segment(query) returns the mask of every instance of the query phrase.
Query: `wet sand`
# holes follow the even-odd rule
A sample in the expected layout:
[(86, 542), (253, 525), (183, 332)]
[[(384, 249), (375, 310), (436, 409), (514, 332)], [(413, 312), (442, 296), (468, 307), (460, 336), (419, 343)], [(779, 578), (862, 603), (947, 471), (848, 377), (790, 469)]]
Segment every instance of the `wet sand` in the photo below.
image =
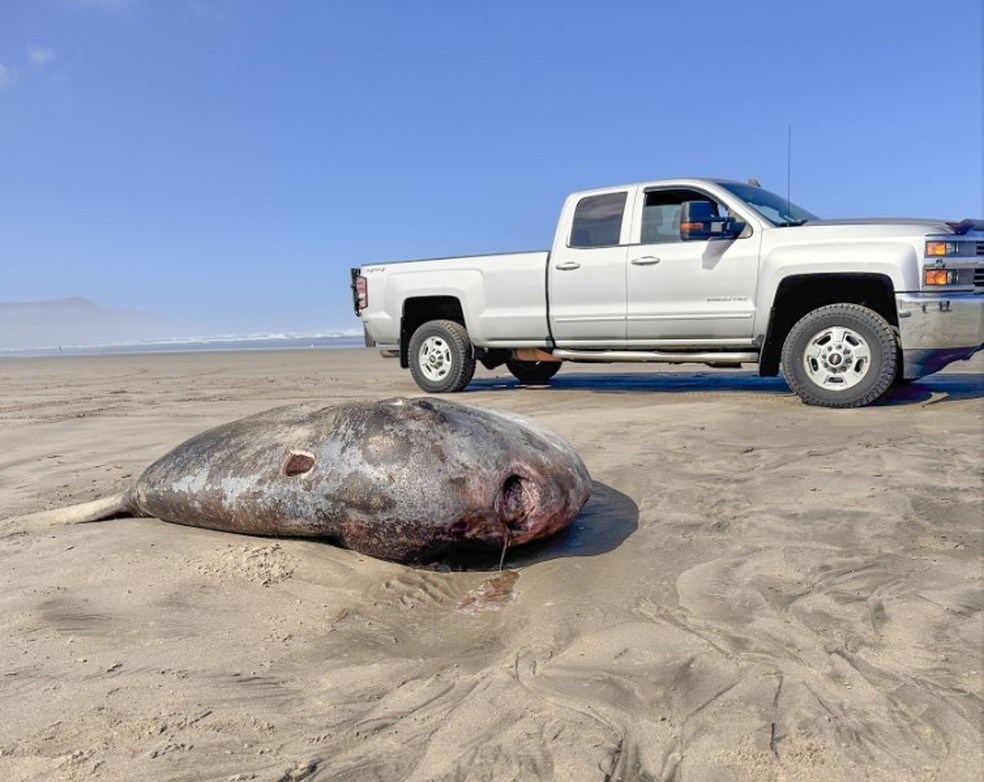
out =
[(0, 568), (3, 574), (0, 709), (0, 778), (7, 780), (819, 780), (979, 780), (984, 770), (984, 361), (981, 356), (905, 388), (888, 401), (863, 410), (835, 411), (803, 406), (779, 379), (760, 379), (751, 371), (566, 365), (549, 388), (522, 388), (503, 371), (484, 372), (456, 401), (522, 412), (557, 430), (577, 447), (595, 480), (592, 499), (567, 535), (510, 555), (499, 574), (498, 554), (465, 570), (407, 568), (315, 541), (246, 537), (136, 518), (77, 525), (41, 523), (26, 514), (116, 494), (160, 454), (210, 426), (288, 402), (421, 395), (407, 373), (369, 349), (0, 359)]

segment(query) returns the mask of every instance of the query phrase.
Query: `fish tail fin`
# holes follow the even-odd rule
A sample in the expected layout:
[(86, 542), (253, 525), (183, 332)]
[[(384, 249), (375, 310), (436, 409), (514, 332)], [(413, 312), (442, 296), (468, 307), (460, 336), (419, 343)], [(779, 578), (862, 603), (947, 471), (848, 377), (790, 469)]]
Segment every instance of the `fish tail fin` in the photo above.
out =
[(105, 520), (121, 516), (132, 515), (124, 494), (113, 497), (108, 497), (60, 509), (64, 512), (71, 512), (71, 518), (62, 523), (85, 523)]
[(117, 495), (75, 505), (37, 512), (6, 520), (5, 525), (9, 522), (19, 523), (26, 528), (48, 527), (71, 524), (92, 522), (104, 520), (125, 515), (132, 515), (132, 511), (124, 495)]

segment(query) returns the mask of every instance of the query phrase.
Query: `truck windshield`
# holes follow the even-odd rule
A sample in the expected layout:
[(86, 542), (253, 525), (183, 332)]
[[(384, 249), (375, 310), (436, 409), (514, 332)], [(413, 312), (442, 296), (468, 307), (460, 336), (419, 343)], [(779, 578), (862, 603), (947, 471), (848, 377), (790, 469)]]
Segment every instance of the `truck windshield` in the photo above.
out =
[(747, 204), (767, 220), (777, 227), (794, 226), (821, 219), (783, 197), (754, 185), (729, 182), (720, 182), (722, 186)]

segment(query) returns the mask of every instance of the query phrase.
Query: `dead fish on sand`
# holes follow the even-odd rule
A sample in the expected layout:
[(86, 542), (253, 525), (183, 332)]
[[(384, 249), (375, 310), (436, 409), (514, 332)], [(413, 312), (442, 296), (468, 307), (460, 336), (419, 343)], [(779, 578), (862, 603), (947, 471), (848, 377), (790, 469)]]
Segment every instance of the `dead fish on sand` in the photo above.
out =
[(552, 535), (572, 522), (590, 495), (591, 480), (583, 461), (565, 440), (536, 421), (514, 413), (465, 406), (440, 399), (395, 399), (327, 405), (309, 404), (280, 407), (208, 430), (191, 438), (152, 464), (121, 496), (51, 512), (60, 521), (91, 521), (122, 516), (155, 517), (169, 522), (254, 535), (330, 537), (349, 548), (376, 557), (406, 562), (424, 562), (458, 546), (510, 547)]

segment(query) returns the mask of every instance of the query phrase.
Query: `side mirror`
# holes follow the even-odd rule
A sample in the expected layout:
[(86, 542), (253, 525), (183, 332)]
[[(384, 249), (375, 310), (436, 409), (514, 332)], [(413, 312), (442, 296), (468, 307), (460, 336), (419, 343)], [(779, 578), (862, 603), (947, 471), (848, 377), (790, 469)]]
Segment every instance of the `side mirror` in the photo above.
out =
[(710, 201), (687, 201), (682, 204), (681, 209), (680, 236), (683, 241), (694, 241), (737, 238), (745, 229), (746, 223), (733, 217), (722, 217), (716, 214), (716, 206)]

